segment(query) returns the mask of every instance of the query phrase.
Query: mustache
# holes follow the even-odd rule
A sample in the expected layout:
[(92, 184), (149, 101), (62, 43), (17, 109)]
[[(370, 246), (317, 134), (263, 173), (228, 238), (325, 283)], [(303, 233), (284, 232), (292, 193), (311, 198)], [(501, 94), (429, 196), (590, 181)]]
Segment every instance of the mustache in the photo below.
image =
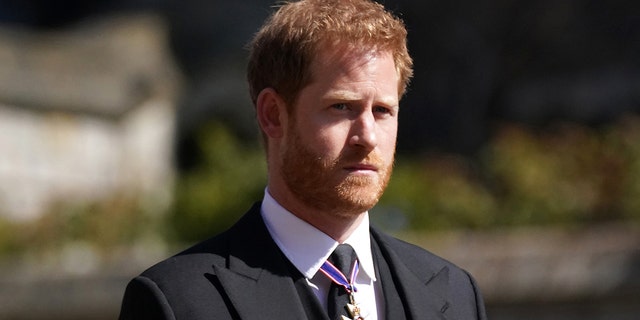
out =
[(375, 152), (367, 152), (369, 153), (361, 152), (350, 152), (342, 154), (330, 164), (331, 167), (337, 167), (346, 165), (361, 164), (372, 166), (376, 168), (380, 169), (384, 167), (385, 163), (381, 156)]

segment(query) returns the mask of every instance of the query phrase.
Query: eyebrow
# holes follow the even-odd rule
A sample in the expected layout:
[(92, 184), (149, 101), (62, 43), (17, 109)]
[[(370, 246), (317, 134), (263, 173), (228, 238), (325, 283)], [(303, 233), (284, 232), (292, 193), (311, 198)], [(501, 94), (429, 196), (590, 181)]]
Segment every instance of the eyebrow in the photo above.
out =
[[(324, 99), (331, 100), (358, 101), (363, 99), (360, 94), (347, 90), (334, 90), (336, 91), (331, 91), (327, 93), (324, 97)], [(398, 107), (399, 101), (391, 97), (387, 98), (383, 97), (379, 101), (384, 104), (391, 107)]]
[(330, 99), (336, 99), (353, 101), (354, 100), (361, 100), (361, 96), (358, 94), (354, 92), (347, 90), (333, 90), (331, 91), (330, 91), (325, 94), (325, 98)]

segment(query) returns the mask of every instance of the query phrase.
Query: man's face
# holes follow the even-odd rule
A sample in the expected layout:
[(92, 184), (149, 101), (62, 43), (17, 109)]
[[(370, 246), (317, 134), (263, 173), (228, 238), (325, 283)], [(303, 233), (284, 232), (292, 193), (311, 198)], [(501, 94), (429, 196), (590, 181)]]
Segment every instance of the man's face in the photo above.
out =
[(393, 165), (397, 131), (397, 120), (399, 103), (398, 92), (399, 79), (390, 53), (363, 52), (356, 50), (336, 50), (337, 52), (321, 53), (311, 65), (312, 79), (310, 84), (301, 90), (292, 111), (281, 150), (281, 174), (287, 186), (295, 196), (307, 206), (340, 216), (346, 217), (362, 213), (375, 205), (382, 194), (389, 180)]

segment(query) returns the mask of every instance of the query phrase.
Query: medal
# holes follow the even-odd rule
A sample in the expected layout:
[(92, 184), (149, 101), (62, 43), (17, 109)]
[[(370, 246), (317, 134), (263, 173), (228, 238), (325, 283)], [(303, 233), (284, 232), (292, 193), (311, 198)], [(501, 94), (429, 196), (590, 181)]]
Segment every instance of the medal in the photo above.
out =
[[(352, 318), (352, 319), (349, 320), (364, 320), (364, 318), (361, 314), (361, 311), (358, 305), (356, 304), (347, 304), (347, 309)], [(344, 320), (345, 317), (343, 315), (343, 320)]]
[(359, 264), (356, 259), (350, 277), (351, 281), (348, 280), (345, 275), (328, 261), (327, 261), (321, 266), (320, 271), (324, 273), (330, 280), (344, 287), (349, 295), (350, 302), (345, 307), (351, 317), (351, 319), (343, 315), (341, 316), (341, 320), (364, 320), (365, 318), (359, 306), (355, 301), (354, 293), (357, 292), (354, 282), (359, 270)]
[(359, 271), (359, 262), (356, 260), (353, 266), (350, 277), (351, 280), (348, 280), (346, 276), (338, 269), (332, 264), (329, 261), (325, 261), (323, 265), (321, 266), (320, 271), (332, 281), (337, 284), (344, 287), (347, 292), (350, 296), (350, 300), (353, 300), (353, 292), (357, 292), (354, 282), (356, 278)]
[(363, 320), (364, 318), (361, 313), (361, 309), (355, 301), (355, 298), (352, 292), (351, 294), (350, 292), (349, 297), (350, 303), (347, 304), (346, 308), (348, 312), (351, 316), (353, 318), (350, 320)]
[(357, 304), (349, 303), (345, 307), (349, 314), (350, 314), (351, 318), (349, 318), (345, 316), (341, 316), (341, 320), (363, 320), (365, 319), (362, 313), (360, 308)]

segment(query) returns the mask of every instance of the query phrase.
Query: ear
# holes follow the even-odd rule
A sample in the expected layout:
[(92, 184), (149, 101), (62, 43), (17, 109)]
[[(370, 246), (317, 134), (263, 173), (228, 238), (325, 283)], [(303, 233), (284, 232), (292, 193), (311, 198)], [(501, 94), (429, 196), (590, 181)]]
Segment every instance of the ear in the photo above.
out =
[(257, 120), (263, 132), (270, 138), (279, 138), (283, 136), (284, 129), (286, 125), (287, 117), (286, 105), (280, 95), (272, 88), (264, 88), (257, 97), (256, 104)]

